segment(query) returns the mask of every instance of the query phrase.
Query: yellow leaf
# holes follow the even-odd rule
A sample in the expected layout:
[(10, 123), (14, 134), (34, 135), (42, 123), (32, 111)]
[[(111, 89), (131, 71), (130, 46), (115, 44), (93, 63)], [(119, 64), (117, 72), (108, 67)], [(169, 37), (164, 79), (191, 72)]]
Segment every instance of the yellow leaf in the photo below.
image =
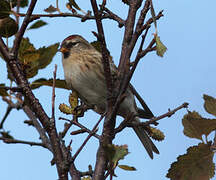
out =
[(67, 114), (72, 114), (73, 112), (72, 108), (63, 103), (64, 104), (60, 104), (59, 106), (59, 110), (64, 113)]
[(136, 168), (132, 166), (124, 165), (118, 165), (118, 167), (124, 170), (129, 171), (136, 171)]
[(164, 53), (167, 51), (167, 47), (161, 42), (160, 37), (156, 34), (155, 34), (156, 48), (156, 52), (158, 56), (163, 57)]

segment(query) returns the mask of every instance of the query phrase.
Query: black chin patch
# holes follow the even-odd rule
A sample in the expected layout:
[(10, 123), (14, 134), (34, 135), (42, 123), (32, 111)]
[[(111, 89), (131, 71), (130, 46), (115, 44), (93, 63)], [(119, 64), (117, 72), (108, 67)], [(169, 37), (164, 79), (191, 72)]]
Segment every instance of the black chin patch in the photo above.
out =
[(63, 55), (64, 59), (68, 58), (70, 54), (70, 52), (64, 52)]

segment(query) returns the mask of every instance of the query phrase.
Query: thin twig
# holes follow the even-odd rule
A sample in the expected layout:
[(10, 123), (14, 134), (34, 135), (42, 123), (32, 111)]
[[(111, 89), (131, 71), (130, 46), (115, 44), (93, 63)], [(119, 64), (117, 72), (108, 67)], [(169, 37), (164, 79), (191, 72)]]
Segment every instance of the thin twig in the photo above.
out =
[(110, 19), (112, 19), (116, 21), (117, 23), (118, 21), (118, 25), (120, 28), (124, 26), (125, 25), (125, 21), (117, 15), (115, 14), (107, 8), (105, 7), (103, 7), (103, 10), (107, 13), (109, 14)]
[[(61, 134), (61, 136), (65, 137), (62, 135), (66, 134), (63, 132), (67, 131), (68, 131), (68, 130), (71, 126), (73, 124), (77, 126), (82, 129), (84, 129), (87, 133), (92, 134), (92, 131), (87, 128), (83, 125), (78, 122), (78, 121), (73, 119), (72, 121), (68, 119), (61, 117), (59, 117), (59, 120), (64, 120), (69, 122), (71, 124), (66, 125), (65, 129), (61, 132), (63, 133), (59, 133)], [(95, 134), (92, 135), (98, 139), (100, 139), (100, 136), (99, 135), (95, 133)]]
[(78, 155), (84, 147), (90, 138), (97, 132), (98, 126), (102, 120), (104, 116), (102, 114), (100, 118), (91, 131), (92, 133), (88, 135), (86, 139), (85, 139), (83, 143), (77, 151), (72, 158), (72, 162), (74, 162), (74, 161)]
[(54, 121), (55, 117), (55, 95), (56, 97), (55, 92), (56, 78), (57, 66), (55, 63), (55, 68), (53, 74), (53, 79), (52, 94), (52, 115), (51, 117)]
[(0, 89), (11, 90), (9, 91), (18, 92), (22, 92), (22, 88), (18, 87), (10, 87), (4, 86), (0, 86)]
[(43, 143), (39, 143), (35, 142), (27, 141), (20, 140), (8, 138), (0, 137), (0, 141), (1, 139), (4, 143), (11, 144), (26, 144), (32, 146), (41, 146), (45, 148), (47, 148)]
[(171, 117), (174, 113), (183, 108), (188, 108), (189, 103), (186, 102), (184, 103), (178, 107), (172, 110), (170, 110), (166, 113), (157, 117), (154, 117), (149, 120), (149, 121), (137, 123), (138, 122), (132, 122), (131, 124), (134, 126), (145, 126), (143, 127), (150, 125), (150, 124), (154, 124), (158, 122), (157, 121), (162, 119), (166, 117)]

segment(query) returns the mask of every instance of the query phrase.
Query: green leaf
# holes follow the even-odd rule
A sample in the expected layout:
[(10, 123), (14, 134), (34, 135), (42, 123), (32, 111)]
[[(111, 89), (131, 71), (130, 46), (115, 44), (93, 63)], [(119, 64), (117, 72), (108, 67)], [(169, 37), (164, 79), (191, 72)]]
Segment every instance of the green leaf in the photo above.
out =
[(212, 131), (216, 129), (216, 119), (210, 119), (204, 118), (196, 112), (195, 111), (191, 112), (189, 110), (188, 114), (184, 115), (183, 120), (182, 118), (182, 123), (184, 127), (184, 131), (183, 131), (185, 135), (191, 138), (196, 138), (202, 140), (202, 135), (204, 135), (208, 136)]
[(41, 20), (39, 20), (37, 21), (28, 28), (29, 29), (36, 29), (41, 27), (47, 25), (47, 23)]
[(77, 10), (81, 10), (81, 9), (75, 1), (76, 0), (69, 0), (70, 5), (77, 9)]
[[(52, 87), (53, 85), (53, 79), (49, 79), (49, 80), (42, 78), (37, 80), (36, 80), (31, 83), (30, 86), (32, 89), (36, 89), (42, 86), (48, 86)], [(57, 88), (68, 89), (67, 85), (65, 80), (56, 79), (56, 85), (55, 87)]]
[(0, 91), (0, 96), (8, 96), (7, 90), (5, 88), (4, 90), (5, 84), (0, 84), (0, 88), (1, 86)]
[(105, 148), (106, 153), (109, 160), (112, 165), (113, 163), (113, 167), (111, 168), (115, 168), (117, 165), (119, 160), (124, 159), (124, 158), (129, 152), (128, 153), (128, 149), (127, 145), (122, 145), (120, 146), (112, 144), (108, 144)]
[(56, 9), (55, 7), (51, 5), (47, 8), (43, 10), (48, 13), (52, 13), (57, 11), (57, 7)]
[(187, 149), (187, 153), (178, 157), (176, 162), (172, 163), (172, 164), (166, 176), (172, 180), (178, 179), (179, 180), (202, 180), (206, 179), (208, 180), (214, 176), (215, 172), (215, 165), (213, 162), (213, 156), (214, 154), (211, 149), (211, 145), (210, 144), (206, 144), (200, 143), (198, 146), (194, 146)]
[(215, 116), (216, 116), (216, 99), (210, 96), (204, 94), (203, 97), (205, 101), (204, 106), (205, 110), (209, 113)]
[(38, 72), (39, 69), (43, 69), (44, 68), (51, 63), (52, 60), (54, 56), (58, 50), (59, 43), (46, 47), (44, 47), (37, 49), (31, 44), (28, 38), (23, 38), (21, 42), (21, 43), (18, 56), (20, 61), (21, 61), (22, 67), (24, 71), (27, 78), (31, 78), (35, 76)]
[(129, 171), (136, 171), (136, 168), (132, 166), (124, 165), (118, 165), (118, 167), (124, 170)]
[(156, 34), (155, 34), (156, 48), (156, 52), (158, 56), (163, 57), (164, 53), (167, 51), (167, 47), (161, 42), (160, 37)]
[(47, 47), (44, 47), (40, 48), (37, 50), (40, 55), (40, 58), (38, 59), (39, 65), (39, 69), (43, 69), (44, 68), (51, 63), (53, 58), (58, 51), (59, 43), (57, 43), (52, 45), (51, 45)]
[(0, 19), (4, 18), (9, 17), (11, 8), (10, 9), (10, 5), (7, 1), (3, 0), (0, 0)]
[(100, 41), (94, 41), (90, 43), (97, 51), (102, 52)]
[(7, 38), (12, 36), (17, 33), (18, 29), (18, 26), (15, 20), (9, 17), (1, 19), (0, 20), (0, 36)]

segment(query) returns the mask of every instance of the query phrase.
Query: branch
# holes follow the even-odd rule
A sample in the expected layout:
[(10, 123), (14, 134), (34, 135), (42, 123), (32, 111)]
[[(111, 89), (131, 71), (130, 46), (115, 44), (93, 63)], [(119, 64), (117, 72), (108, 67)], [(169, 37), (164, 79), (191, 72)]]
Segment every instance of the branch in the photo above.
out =
[(40, 146), (46, 148), (47, 148), (43, 143), (39, 143), (35, 142), (27, 141), (20, 140), (8, 138), (0, 137), (0, 141), (1, 139), (4, 143), (11, 144), (26, 144), (32, 146)]
[(55, 119), (55, 92), (56, 78), (57, 65), (55, 63), (55, 68), (53, 74), (53, 83), (52, 90), (53, 88), (52, 93), (52, 115), (51, 117), (54, 121)]
[[(79, 123), (76, 119), (73, 119), (72, 121), (68, 119), (61, 117), (59, 117), (59, 120), (65, 120), (69, 122), (71, 124), (67, 124), (64, 129), (60, 134), (60, 137), (63, 138), (71, 126), (73, 124), (79, 127), (84, 130), (86, 130), (84, 131), (90, 134), (92, 134), (92, 131), (87, 128), (83, 125)], [(100, 139), (100, 136), (97, 134), (95, 133), (92, 135), (98, 139)]]
[(31, 110), (27, 105), (24, 105), (23, 108), (22, 108), (25, 113), (28, 117), (33, 123), (34, 126), (38, 132), (42, 141), (42, 142), (46, 147), (48, 149), (52, 152), (53, 152), (51, 144), (49, 139), (46, 134), (46, 132), (42, 126), (41, 128), (41, 126), (34, 114)]
[(77, 151), (72, 158), (72, 164), (76, 158), (81, 151), (84, 147), (90, 138), (97, 132), (98, 128), (98, 126), (102, 120), (104, 116), (102, 115), (91, 131), (91, 132), (84, 141), (83, 143)]
[[(15, 39), (14, 44), (12, 50), (10, 54), (5, 50), (4, 44), (2, 39), (0, 38), (0, 50), (16, 80), (17, 85), (23, 89), (23, 94), (26, 98), (29, 103), (29, 106), (36, 116), (38, 118), (48, 134), (49, 135), (51, 144), (57, 167), (57, 168), (59, 179), (63, 180), (67, 180), (68, 178), (68, 172), (64, 167), (64, 161), (63, 154), (54, 121), (50, 121), (49, 117), (48, 117), (38, 100), (34, 95), (30, 87), (28, 82), (23, 73), (18, 62), (17, 57), (20, 44), (25, 31), (30, 21), (30, 17), (37, 1), (38, 0), (31, 0), (29, 7), (27, 11), (27, 14), (23, 21), (22, 25)], [(3, 46), (2, 48), (1, 46), (2, 44)]]
[(37, 0), (31, 0), (29, 7), (27, 11), (27, 13), (24, 19), (20, 29), (16, 35), (16, 38), (15, 38), (11, 53), (13, 54), (14, 58), (17, 58), (19, 47), (24, 34), (27, 27), (30, 21), (30, 18), (35, 6), (37, 2)]
[[(125, 21), (117, 15), (115, 14), (107, 8), (105, 7), (103, 7), (103, 10), (107, 13), (108, 13), (110, 19), (112, 19), (116, 21), (117, 23), (118, 21), (118, 25), (120, 28), (124, 26), (125, 25)], [(103, 15), (102, 18), (104, 17)]]
[(134, 126), (139, 125), (143, 126), (147, 126), (151, 124), (156, 124), (158, 120), (160, 120), (166, 117), (171, 117), (174, 113), (183, 108), (188, 108), (189, 103), (186, 102), (184, 103), (178, 107), (172, 110), (170, 110), (166, 113), (157, 117), (154, 117), (148, 121), (139, 123), (133, 122), (132, 123)]
[(115, 134), (116, 134), (123, 130), (124, 128), (134, 126), (141, 126), (145, 127), (150, 125), (151, 124), (157, 125), (157, 121), (162, 119), (166, 117), (171, 117), (174, 113), (183, 108), (188, 108), (189, 103), (183, 103), (183, 104), (176, 108), (170, 111), (170, 110), (166, 113), (157, 117), (154, 117), (149, 120), (150, 121), (142, 122), (130, 122), (131, 118), (132, 119), (134, 118), (130, 116), (120, 123), (120, 124), (115, 130)]

